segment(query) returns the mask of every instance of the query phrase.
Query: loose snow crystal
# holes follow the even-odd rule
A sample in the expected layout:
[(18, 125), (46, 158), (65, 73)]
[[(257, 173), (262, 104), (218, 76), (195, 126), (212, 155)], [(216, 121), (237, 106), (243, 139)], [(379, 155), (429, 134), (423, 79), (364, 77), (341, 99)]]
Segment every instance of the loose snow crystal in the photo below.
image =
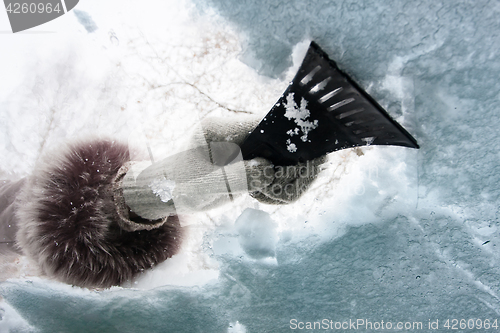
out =
[(287, 150), (292, 153), (295, 153), (297, 150), (297, 148), (295, 144), (290, 142), (292, 141), (289, 139), (286, 141), (287, 145)]
[[(300, 103), (300, 107), (298, 107), (294, 99), (294, 93), (290, 93), (287, 97), (287, 102), (285, 105), (286, 110), (285, 115), (289, 120), (293, 119), (295, 123), (299, 126), (303, 134), (300, 139), (305, 143), (308, 139), (308, 133), (318, 127), (318, 120), (311, 121), (307, 120), (310, 116), (310, 112), (307, 108), (307, 102), (303, 97)], [(290, 136), (297, 135), (298, 129), (296, 128), (295, 130), (291, 130), (287, 132)]]
[(171, 180), (167, 180), (164, 176), (160, 179), (155, 179), (149, 186), (156, 195), (159, 196), (162, 202), (167, 202), (173, 199), (172, 193), (175, 187), (175, 182)]

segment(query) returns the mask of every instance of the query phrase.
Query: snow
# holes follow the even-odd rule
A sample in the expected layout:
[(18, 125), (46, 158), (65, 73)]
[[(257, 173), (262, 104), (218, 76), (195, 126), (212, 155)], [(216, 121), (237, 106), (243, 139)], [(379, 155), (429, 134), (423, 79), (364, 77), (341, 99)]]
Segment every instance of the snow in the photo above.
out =
[(248, 208), (242, 212), (242, 213), (235, 222), (235, 226), (238, 237), (239, 243), (242, 248), (249, 257), (257, 259), (271, 257), (275, 257), (275, 247), (278, 240), (278, 236), (276, 232), (276, 225), (268, 213), (258, 210)]
[(292, 153), (295, 153), (297, 150), (296, 144), (292, 143), (291, 140), (292, 139), (287, 139), (286, 143), (287, 145), (287, 150)]
[(35, 274), (24, 258), (8, 263), (13, 277), (0, 283), (0, 329), (7, 332), (40, 331), (66, 331), (276, 332), (289, 331), (291, 320), (310, 323), (325, 319), (341, 322), (362, 318), (376, 322), (439, 322), (441, 331), (446, 318), (496, 320), (500, 316), (499, 221), (499, 104), (500, 48), (498, 15), (500, 6), (497, 1), (342, 1), (269, 0), (264, 2), (210, 0), (131, 2), (85, 0), (66, 15), (23, 33), (11, 34), (6, 14), (0, 9), (0, 37), (4, 52), (0, 52), (0, 176), (11, 180), (31, 174), (41, 153), (73, 137), (95, 135), (127, 140), (140, 156), (149, 156), (156, 160), (177, 153), (191, 128), (208, 116), (236, 117), (243, 110), (263, 117), (285, 90), (312, 39), (418, 140), (421, 150), (372, 146), (331, 153), (318, 179), (300, 200), (287, 206), (262, 205), (246, 195), (210, 212), (189, 215), (182, 222), (188, 235), (179, 254), (126, 286), (103, 290), (87, 290), (65, 285)]
[(245, 329), (244, 325), (240, 324), (237, 320), (236, 323), (231, 323), (229, 327), (227, 332), (230, 333), (246, 333), (246, 329)]
[[(286, 97), (286, 102), (285, 107), (286, 111), (284, 115), (287, 119), (292, 120), (300, 127), (300, 131), (304, 134), (299, 138), (305, 143), (308, 139), (308, 133), (318, 127), (318, 120), (312, 120), (314, 121), (307, 120), (310, 116), (310, 112), (307, 108), (307, 102), (302, 96), (300, 106), (297, 105), (294, 99), (294, 93), (289, 93)], [(288, 136), (292, 136), (298, 134), (296, 129), (287, 131)]]
[(173, 191), (175, 188), (175, 181), (169, 180), (164, 177), (160, 178), (162, 179), (155, 179), (149, 186), (155, 194), (159, 197), (162, 202), (167, 202), (173, 199)]

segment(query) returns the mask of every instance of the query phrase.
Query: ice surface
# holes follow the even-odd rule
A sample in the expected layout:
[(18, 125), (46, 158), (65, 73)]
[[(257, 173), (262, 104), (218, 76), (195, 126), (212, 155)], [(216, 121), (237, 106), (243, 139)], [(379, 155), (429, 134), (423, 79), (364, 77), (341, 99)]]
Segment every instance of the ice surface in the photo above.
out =
[(73, 12), (77, 18), (79, 23), (83, 25), (87, 32), (91, 33), (98, 29), (98, 28), (90, 15), (86, 12), (75, 9)]
[(11, 330), (15, 330), (21, 332), (28, 332), (36, 330), (33, 326), (29, 325), (10, 305), (3, 300), (0, 300), (0, 332), (8, 332)]
[[(4, 52), (0, 53), (0, 174), (15, 179), (31, 173), (41, 152), (77, 135), (105, 135), (127, 139), (137, 132), (144, 152), (149, 144), (155, 158), (175, 153), (194, 122), (209, 115), (235, 116), (241, 110), (264, 116), (288, 85), (311, 38), (416, 137), (422, 149), (418, 151), (397, 147), (368, 147), (332, 153), (319, 178), (299, 201), (287, 206), (262, 206), (246, 196), (216, 210), (191, 216), (184, 223), (189, 235), (180, 254), (126, 286), (102, 291), (83, 290), (35, 276), (22, 266), (13, 279), (0, 284), (2, 315), (0, 327), (8, 331), (29, 331), (28, 324), (42, 332), (72, 331), (273, 332), (289, 332), (291, 319), (305, 322), (326, 319), (338, 321), (361, 318), (377, 321), (419, 321), (479, 318), (492, 320), (500, 317), (499, 227), (500, 171), (499, 165), (500, 52), (499, 21), (500, 5), (495, 1), (336, 1), (268, 0), (264, 2), (209, 0), (148, 2), (148, 6), (130, 1), (83, 1), (76, 8), (90, 15), (97, 28), (91, 35), (72, 13), (22, 34), (0, 34)], [(236, 221), (248, 221), (248, 229), (262, 232), (262, 247), (255, 238), (240, 236)], [(261, 247), (275, 256), (256, 258), (250, 254)], [(0, 10), (0, 30), (9, 31), (7, 16)]]

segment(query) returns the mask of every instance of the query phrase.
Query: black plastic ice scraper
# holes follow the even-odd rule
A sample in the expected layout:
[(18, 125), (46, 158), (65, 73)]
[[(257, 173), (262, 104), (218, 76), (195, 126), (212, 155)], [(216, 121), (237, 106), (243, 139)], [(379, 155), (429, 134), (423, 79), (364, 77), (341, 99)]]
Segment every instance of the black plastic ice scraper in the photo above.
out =
[(363, 145), (390, 145), (419, 148), (415, 139), (398, 123), (369, 95), (346, 74), (339, 70), (337, 66), (315, 42), (311, 42), (309, 49), (295, 77), (285, 92), (271, 110), (244, 142), (241, 147), (243, 158), (247, 160), (257, 157), (263, 157), (271, 161), (276, 165), (290, 165), (313, 159), (334, 151)]

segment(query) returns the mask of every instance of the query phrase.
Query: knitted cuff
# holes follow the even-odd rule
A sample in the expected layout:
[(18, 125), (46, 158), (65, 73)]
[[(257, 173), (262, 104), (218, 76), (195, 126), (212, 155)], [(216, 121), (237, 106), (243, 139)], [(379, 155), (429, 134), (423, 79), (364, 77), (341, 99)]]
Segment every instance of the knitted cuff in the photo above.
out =
[(145, 219), (133, 213), (126, 204), (123, 194), (123, 180), (130, 168), (131, 164), (129, 161), (123, 165), (119, 170), (111, 185), (111, 189), (113, 196), (113, 200), (115, 204), (117, 216), (118, 216), (117, 221), (119, 225), (122, 229), (127, 231), (148, 230), (156, 229), (162, 225), (167, 221), (168, 216), (155, 220), (151, 220)]

